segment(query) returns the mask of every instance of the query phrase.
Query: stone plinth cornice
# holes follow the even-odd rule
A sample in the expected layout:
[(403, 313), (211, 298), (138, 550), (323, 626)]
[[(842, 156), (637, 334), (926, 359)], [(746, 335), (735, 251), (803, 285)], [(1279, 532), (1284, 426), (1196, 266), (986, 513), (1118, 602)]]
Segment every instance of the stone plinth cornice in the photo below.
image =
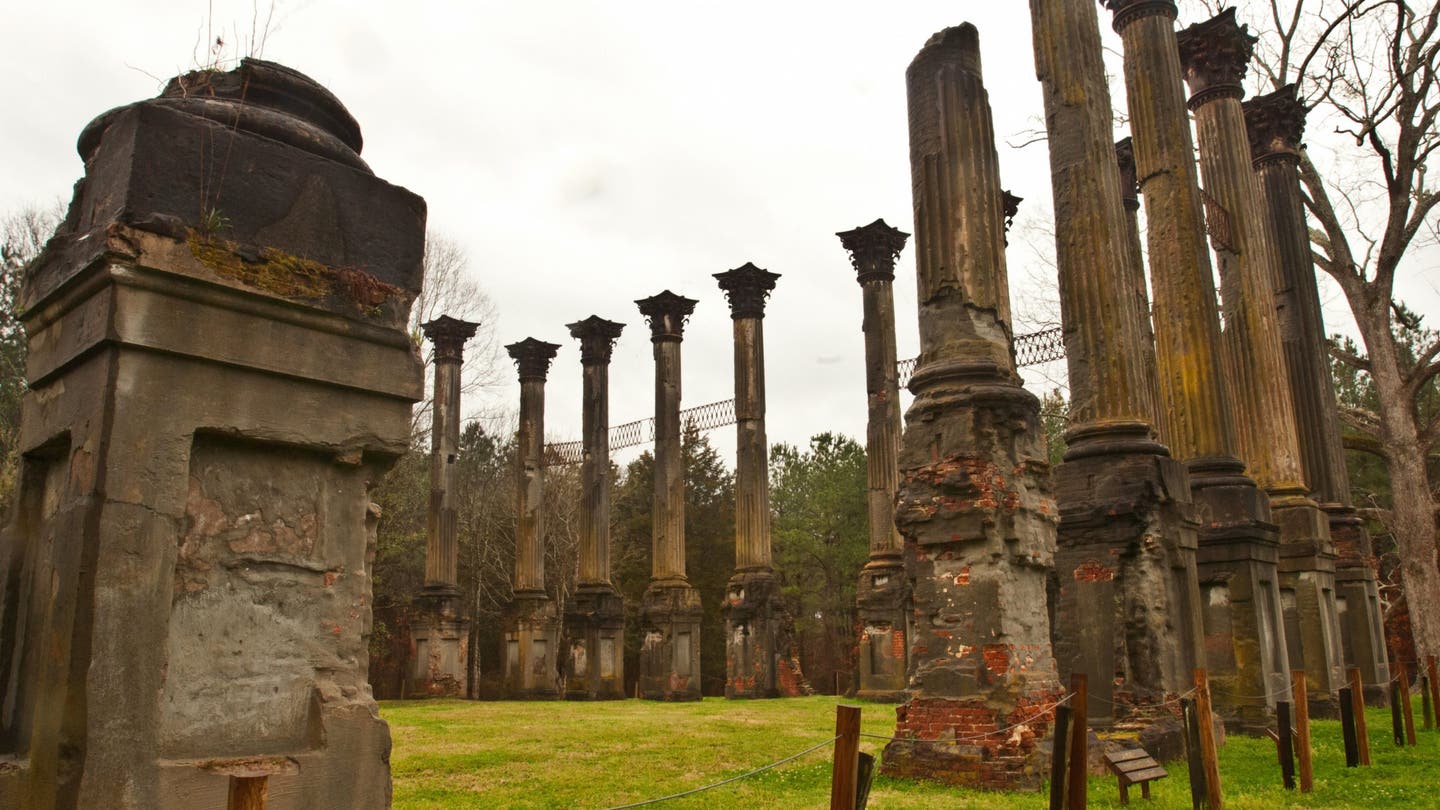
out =
[(1295, 84), (1290, 84), (1278, 90), (1249, 100), (1243, 106), (1253, 162), (1257, 166), (1272, 160), (1298, 160), (1308, 109), (1298, 97)]
[(910, 235), (885, 223), (883, 219), (878, 219), (867, 225), (837, 233), (844, 249), (850, 253), (852, 264), (862, 285), (870, 281), (893, 281), (895, 261), (905, 246)]
[(604, 319), (595, 314), (585, 319), (567, 325), (571, 336), (581, 341), (581, 365), (605, 365), (610, 362), (615, 341), (620, 337), (624, 324)]
[(693, 313), (697, 300), (678, 295), (667, 289), (658, 294), (635, 302), (641, 313), (648, 321), (652, 334), (652, 342), (666, 340), (680, 341), (683, 337), (684, 327), (689, 317)]
[(1229, 97), (1238, 99), (1244, 96), (1242, 82), (1258, 38), (1248, 33), (1248, 27), (1237, 22), (1234, 8), (1228, 8), (1212, 19), (1193, 25), (1177, 33), (1177, 43), (1185, 80), (1191, 92), (1188, 107), (1194, 110), (1213, 100)]
[(1178, 10), (1174, 0), (1101, 0), (1104, 6), (1113, 13), (1112, 27), (1117, 33), (1121, 32), (1132, 23), (1143, 18), (1153, 16), (1164, 16), (1173, 21), (1178, 15)]
[(753, 318), (758, 319), (763, 318), (765, 302), (781, 274), (771, 273), (748, 262), (742, 266), (725, 272), (714, 274), (731, 307), (732, 319)]
[(537, 380), (544, 381), (548, 373), (549, 366), (559, 349), (559, 345), (538, 340), (531, 336), (519, 342), (510, 344), (505, 347), (509, 355), (516, 364), (521, 382)]
[(442, 314), (437, 318), (421, 325), (422, 333), (435, 344), (435, 361), (440, 362), (446, 361), (457, 362), (463, 361), (463, 348), (466, 341), (474, 335), (480, 324), (456, 319)]

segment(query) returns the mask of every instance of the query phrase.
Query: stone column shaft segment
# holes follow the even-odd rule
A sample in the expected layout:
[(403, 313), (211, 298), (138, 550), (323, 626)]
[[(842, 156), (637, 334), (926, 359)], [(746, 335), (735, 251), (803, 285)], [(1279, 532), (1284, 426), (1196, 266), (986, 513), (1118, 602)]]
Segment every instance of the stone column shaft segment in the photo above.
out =
[(434, 345), (434, 387), (433, 391), (430, 466), (431, 497), (427, 523), (426, 566), (426, 588), (452, 597), (458, 594), (457, 564), (458, 554), (455, 508), (453, 504), (455, 481), (455, 463), (458, 454), (461, 414), (461, 393), (464, 343), (475, 334), (478, 324), (443, 316), (421, 325), (424, 334)]
[[(1055, 547), (1055, 504), (1051, 498), (1038, 400), (1020, 387), (1014, 368), (1004, 250), (1003, 199), (988, 100), (983, 84), (977, 30), (968, 23), (933, 35), (906, 70), (919, 295), (920, 361), (910, 385), (916, 397), (906, 415), (895, 520), (905, 540), (905, 572), (913, 596), (907, 700), (883, 760), (886, 773), (996, 788), (1039, 784), (1043, 755), (1037, 748), (1051, 721), (1050, 707), (1062, 694), (1050, 645), (1047, 588)], [(956, 746), (958, 729), (1007, 729), (1022, 723), (1029, 733), (999, 732)]]
[(861, 625), (858, 660), (860, 696), (873, 700), (900, 700), (904, 691), (907, 641), (905, 606), (908, 596), (903, 575), (903, 540), (894, 522), (895, 497), (899, 480), (898, 455), (901, 433), (893, 287), (895, 261), (910, 236), (878, 219), (868, 225), (836, 234), (850, 255), (862, 292), (862, 329), (865, 347), (867, 406), (867, 498), (869, 525), (869, 559), (860, 576), (857, 591), (858, 617)]
[(1132, 138), (1127, 137), (1115, 143), (1115, 155), (1120, 174), (1122, 203), (1126, 213), (1125, 228), (1126, 248), (1130, 263), (1139, 270), (1131, 278), (1134, 291), (1135, 305), (1141, 312), (1142, 340), (1147, 349), (1141, 358), (1141, 372), (1147, 388), (1155, 393), (1155, 406), (1152, 412), (1153, 423), (1159, 442), (1168, 446), (1167, 412), (1160, 394), (1158, 363), (1149, 292), (1146, 278), (1142, 238), (1138, 220), (1140, 198)]
[(550, 364), (558, 351), (560, 345), (529, 338), (505, 347), (517, 366), (521, 388), (519, 420), (517, 438), (518, 447), (516, 561), (514, 588), (517, 593), (543, 593), (545, 589), (544, 558), (545, 521), (544, 490), (544, 388)]

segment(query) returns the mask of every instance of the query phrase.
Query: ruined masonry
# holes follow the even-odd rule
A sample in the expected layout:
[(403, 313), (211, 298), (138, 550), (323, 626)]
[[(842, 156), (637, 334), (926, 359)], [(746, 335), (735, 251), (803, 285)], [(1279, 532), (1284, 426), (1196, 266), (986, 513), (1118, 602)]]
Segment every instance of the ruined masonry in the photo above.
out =
[(894, 304), (892, 288), (895, 262), (909, 235), (878, 219), (871, 224), (836, 234), (849, 254), (862, 289), (862, 326), (865, 348), (867, 404), (867, 476), (869, 559), (861, 572), (857, 590), (857, 615), (861, 628), (858, 644), (859, 698), (896, 702), (903, 701), (907, 678), (908, 603), (909, 593), (904, 574), (903, 541), (894, 523), (894, 502), (899, 479), (898, 451), (901, 434)]
[[(1174, 456), (1185, 464), (1201, 524), (1197, 561), (1203, 628), (1204, 666), (1210, 674), (1217, 708), (1233, 729), (1243, 725), (1257, 732), (1267, 726), (1273, 701), (1272, 682), (1286, 667), (1277, 582), (1278, 541), (1267, 498), (1246, 471), (1239, 455), (1231, 387), (1222, 366), (1219, 316), (1176, 35), (1176, 6), (1169, 0), (1104, 0), (1124, 47), (1124, 70), (1136, 169), (1146, 213), (1159, 389), (1166, 443)], [(1217, 218), (1209, 224), (1218, 231), (1224, 224)]]
[(466, 697), (469, 622), (461, 609), (457, 575), (458, 557), (457, 518), (453, 503), (460, 430), (461, 381), (464, 342), (474, 335), (478, 324), (443, 316), (421, 325), (423, 333), (434, 345), (434, 380), (430, 464), (431, 489), (428, 514), (424, 588), (419, 601), (423, 611), (411, 632), (414, 649), (411, 694)]
[(0, 806), (23, 808), (224, 807), (231, 779), (267, 780), (270, 808), (388, 808), (390, 738), (366, 683), (371, 561), (378, 513), (367, 491), (408, 447), (411, 405), (422, 397), (422, 369), (405, 325), (421, 280), (426, 206), (418, 196), (375, 177), (360, 157), (360, 128), (338, 100), (313, 80), (280, 65), (247, 58), (235, 71), (193, 73), (170, 80), (160, 97), (111, 110), (87, 126), (77, 145), (86, 167), (65, 221), (25, 281), (22, 316), (30, 343), (20, 443), (24, 454), (17, 515), (0, 540), (3, 712), (0, 716)]
[(906, 414), (895, 522), (904, 538), (905, 569), (913, 601), (907, 700), (897, 711), (896, 738), (884, 748), (885, 773), (993, 788), (1039, 786), (1047, 759), (1037, 744), (1047, 734), (1055, 703), (1063, 696), (1050, 647), (1047, 588), (1055, 546), (1055, 506), (1050, 495), (1038, 400), (1020, 386), (1014, 368), (1005, 261), (1002, 198), (989, 104), (982, 82), (977, 31), (969, 23), (934, 34), (907, 69), (921, 355), (910, 387), (916, 398)]
[(1096, 7), (1093, 0), (1036, 0), (1031, 4), (1037, 75), (1043, 86), (1049, 140), (1060, 292), (1071, 397), (1065, 454), (1053, 477), (1060, 518), (1055, 565), (1059, 595), (1055, 605), (1054, 650), (1061, 675), (1087, 675), (1091, 728), (1147, 729), (1162, 720), (1171, 733), (1163, 749), (1151, 741), (1152, 750), (1182, 751), (1178, 726), (1166, 704), (1187, 691), (1201, 655), (1198, 581), (1196, 574), (1197, 523), (1187, 472), (1158, 440), (1152, 420), (1159, 400), (1143, 270), (1132, 246), (1119, 162), (1112, 138), (1111, 107), (1102, 60)]
[[(1328, 520), (1334, 551), (1334, 597), (1341, 655), (1344, 665), (1359, 667), (1369, 702), (1383, 704), (1389, 700), (1383, 686), (1390, 680), (1370, 538), (1351, 501), (1335, 395), (1325, 344), (1325, 331), (1299, 181), (1299, 151), (1307, 110), (1296, 97), (1294, 84), (1243, 103), (1252, 157), (1263, 205), (1280, 258), (1275, 291), (1280, 331), (1293, 404), (1305, 480)], [(1297, 547), (1302, 553), (1286, 557), (1323, 569), (1328, 559), (1317, 546), (1312, 562), (1310, 551)], [(1323, 626), (1312, 620), (1301, 624), (1317, 630)], [(1321, 684), (1312, 682), (1306, 684), (1312, 691)]]
[(560, 696), (559, 672), (560, 626), (554, 601), (545, 590), (544, 559), (545, 518), (543, 448), (544, 442), (544, 388), (550, 364), (560, 346), (531, 338), (504, 347), (517, 366), (521, 391), (518, 429), (516, 439), (518, 458), (516, 488), (517, 497), (516, 558), (513, 597), (505, 615), (504, 642), (504, 695), (511, 699), (552, 699)]
[(702, 613), (699, 593), (687, 580), (685, 563), (684, 488), (680, 416), (681, 388), (681, 344), (684, 326), (697, 301), (666, 291), (635, 303), (650, 325), (656, 368), (654, 495), (652, 515), (652, 578), (642, 598), (641, 614), (640, 695), (643, 699), (679, 701), (700, 700), (700, 626)]
[[(1259, 185), (1253, 170), (1242, 106), (1242, 82), (1255, 40), (1235, 21), (1233, 8), (1211, 20), (1193, 25), (1179, 35), (1178, 41), (1195, 118), (1200, 161), (1206, 186), (1227, 220), (1228, 232), (1216, 240), (1225, 324), (1222, 334), (1226, 373), (1233, 379), (1240, 448), (1257, 483), (1266, 490), (1280, 537), (1278, 568), (1285, 657), (1290, 666), (1306, 671), (1312, 713), (1322, 716), (1338, 715), (1337, 692), (1343, 681), (1334, 594), (1334, 554), (1325, 515), (1309, 496), (1302, 469), (1292, 401), (1277, 320), (1275, 289), (1280, 264), (1271, 228), (1261, 206)], [(1290, 677), (1287, 668), (1269, 674), (1268, 694), (1288, 701)]]
[(765, 378), (763, 324), (765, 302), (780, 276), (749, 263), (714, 276), (729, 302), (733, 326), (737, 455), (735, 481), (735, 541), (736, 569), (728, 582), (722, 611), (725, 617), (726, 679), (726, 698), (770, 698), (782, 695), (782, 676), (792, 674), (786, 617), (772, 561), (767, 439), (765, 429)]
[(571, 335), (580, 341), (583, 372), (582, 397), (582, 449), (579, 569), (575, 593), (568, 604), (564, 616), (568, 658), (567, 699), (624, 699), (624, 602), (611, 580), (609, 440), (609, 367), (614, 345), (624, 325), (593, 316), (567, 326)]

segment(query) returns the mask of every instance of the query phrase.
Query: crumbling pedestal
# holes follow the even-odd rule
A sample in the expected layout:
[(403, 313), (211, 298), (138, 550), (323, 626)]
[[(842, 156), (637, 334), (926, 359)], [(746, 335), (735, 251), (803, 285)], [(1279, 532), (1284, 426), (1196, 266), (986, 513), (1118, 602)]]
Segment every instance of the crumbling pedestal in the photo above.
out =
[(859, 697), (873, 701), (902, 702), (906, 683), (909, 596), (903, 565), (903, 540), (894, 524), (894, 502), (899, 479), (898, 451), (901, 432), (893, 292), (894, 264), (909, 235), (886, 224), (882, 219), (868, 225), (837, 234), (848, 251), (862, 289), (862, 328), (865, 343), (867, 406), (867, 490), (869, 558), (860, 575), (857, 590)]
[(702, 611), (699, 593), (686, 578), (684, 515), (684, 478), (680, 420), (681, 384), (681, 344), (685, 323), (697, 302), (667, 291), (636, 302), (651, 328), (656, 370), (654, 497), (652, 515), (652, 578), (642, 598), (641, 613), (640, 697), (653, 700), (682, 701), (701, 700), (700, 637)]
[(379, 515), (368, 490), (408, 447), (411, 405), (422, 397), (422, 371), (405, 326), (421, 281), (425, 207), (420, 197), (375, 177), (360, 158), (360, 128), (336, 98), (309, 78), (280, 65), (247, 58), (235, 71), (194, 73), (171, 80), (160, 97), (108, 111), (85, 129), (78, 146), (87, 167), (63, 226), (25, 279), (22, 319), (29, 337), (28, 380), (19, 443), (23, 458), (15, 520), (0, 535), (0, 655), (4, 713), (0, 721), (0, 806), (31, 808), (223, 807), (235, 769), (266, 776), (271, 808), (389, 808), (389, 735), (366, 682), (367, 639), (371, 626), (371, 564)]
[(896, 522), (905, 540), (905, 566), (914, 605), (907, 702), (897, 709), (897, 729), (882, 758), (885, 773), (991, 788), (1039, 786), (1047, 759), (1037, 745), (1048, 732), (1055, 704), (1063, 695), (1051, 652), (1047, 586), (1055, 547), (1055, 516), (1037, 399), (1022, 388), (1014, 371), (1003, 241), (1002, 195), (987, 96), (982, 83), (977, 31), (968, 23), (933, 35), (907, 70), (921, 340), (920, 364), (909, 386), (917, 397), (908, 412), (900, 456)]

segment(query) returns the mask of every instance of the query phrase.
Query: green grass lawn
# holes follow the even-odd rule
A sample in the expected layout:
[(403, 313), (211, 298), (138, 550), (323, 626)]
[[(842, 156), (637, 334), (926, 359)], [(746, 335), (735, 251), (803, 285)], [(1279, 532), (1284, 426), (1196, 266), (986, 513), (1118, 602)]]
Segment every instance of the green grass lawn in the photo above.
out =
[[(733, 777), (832, 738), (837, 698), (812, 697), (786, 700), (734, 702), (711, 698), (700, 703), (664, 704), (631, 700), (610, 703), (413, 701), (381, 704), (393, 736), (392, 766), (395, 808), (604, 808), (679, 792)], [(1368, 711), (1373, 767), (1346, 769), (1338, 720), (1312, 723), (1315, 791), (1307, 795), (1282, 789), (1273, 742), (1235, 737), (1221, 750), (1220, 767), (1227, 808), (1440, 808), (1440, 733), (1417, 731), (1419, 746), (1399, 750), (1391, 741), (1389, 710)], [(778, 768), (694, 796), (654, 805), (659, 808), (828, 808), (831, 749), (827, 746)], [(1045, 793), (984, 793), (876, 777), (870, 808), (1046, 808)], [(1172, 763), (1169, 778), (1154, 783), (1153, 800), (1145, 803), (1133, 789), (1131, 807), (1141, 810), (1189, 810), (1188, 780), (1183, 763)], [(894, 729), (894, 706), (863, 704), (863, 733), (888, 736)], [(1114, 778), (1090, 778), (1090, 807), (1119, 807)], [(884, 740), (862, 738), (861, 750), (878, 756)]]

